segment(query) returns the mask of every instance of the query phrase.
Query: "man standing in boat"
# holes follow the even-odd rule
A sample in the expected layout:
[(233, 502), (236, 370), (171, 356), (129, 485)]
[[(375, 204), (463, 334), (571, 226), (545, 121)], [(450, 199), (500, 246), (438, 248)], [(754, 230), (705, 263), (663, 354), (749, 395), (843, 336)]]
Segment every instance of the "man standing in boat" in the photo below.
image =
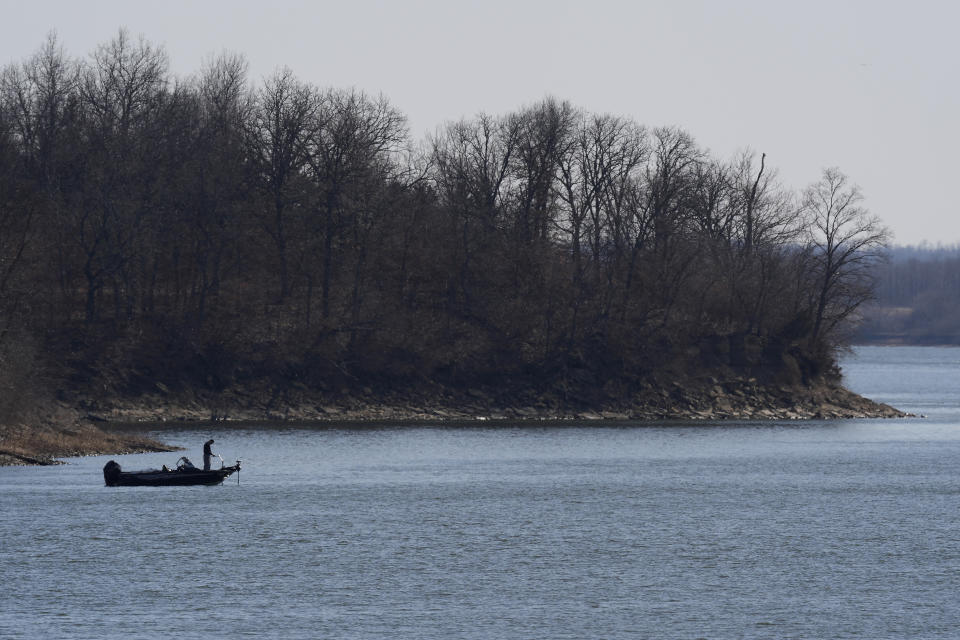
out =
[(214, 442), (214, 439), (210, 439), (204, 443), (203, 452), (204, 471), (209, 471), (210, 467), (211, 459), (213, 455), (211, 448), (211, 446)]

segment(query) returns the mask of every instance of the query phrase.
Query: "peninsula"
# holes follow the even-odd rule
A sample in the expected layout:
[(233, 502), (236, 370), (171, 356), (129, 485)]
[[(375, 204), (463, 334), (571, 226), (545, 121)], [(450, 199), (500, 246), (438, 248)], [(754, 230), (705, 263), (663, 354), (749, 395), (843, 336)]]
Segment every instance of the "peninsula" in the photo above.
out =
[(484, 114), (445, 123), (423, 141), (411, 140), (404, 116), (386, 97), (308, 84), (286, 69), (253, 84), (242, 56), (228, 53), (210, 60), (188, 79), (172, 77), (164, 49), (121, 32), (86, 58), (72, 58), (52, 36), (30, 57), (7, 64), (0, 79), (0, 460), (31, 462), (54, 456), (153, 449), (163, 446), (102, 428), (113, 421), (166, 420), (756, 419), (899, 415), (843, 389), (836, 365), (863, 304), (874, 295), (873, 273), (889, 236), (851, 179), (832, 167), (799, 192), (782, 184), (762, 153), (717, 158), (678, 127), (648, 127), (626, 116), (592, 113), (551, 97), (503, 115)]

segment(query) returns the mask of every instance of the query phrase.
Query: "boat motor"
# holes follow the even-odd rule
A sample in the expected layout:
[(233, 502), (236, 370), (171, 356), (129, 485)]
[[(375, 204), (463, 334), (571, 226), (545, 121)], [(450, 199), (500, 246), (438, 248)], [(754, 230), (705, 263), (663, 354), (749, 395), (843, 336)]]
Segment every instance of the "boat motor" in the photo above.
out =
[(103, 473), (106, 486), (114, 486), (117, 484), (121, 471), (121, 466), (111, 459), (103, 468)]

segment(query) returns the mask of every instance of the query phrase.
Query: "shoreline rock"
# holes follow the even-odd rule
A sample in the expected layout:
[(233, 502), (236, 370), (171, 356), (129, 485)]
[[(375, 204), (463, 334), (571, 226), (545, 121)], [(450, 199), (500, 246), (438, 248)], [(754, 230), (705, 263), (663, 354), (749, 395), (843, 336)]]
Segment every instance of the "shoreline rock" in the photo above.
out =
[(62, 457), (176, 450), (163, 444), (128, 432), (124, 425), (194, 424), (276, 422), (332, 424), (337, 423), (368, 424), (386, 423), (475, 424), (501, 422), (538, 424), (553, 423), (663, 422), (790, 421), (821, 419), (894, 418), (910, 415), (885, 404), (874, 402), (835, 384), (763, 386), (754, 379), (709, 380), (644, 387), (627, 396), (610, 395), (592, 404), (577, 399), (565, 400), (555, 391), (509, 391), (490, 388), (452, 389), (438, 386), (416, 390), (378, 393), (369, 388), (331, 393), (312, 392), (304, 388), (259, 394), (246, 389), (222, 393), (172, 393), (168, 388), (134, 398), (82, 399), (76, 408), (62, 406), (32, 426), (5, 427), (0, 432), (0, 465), (23, 464), (54, 464)]
[(513, 422), (624, 421), (692, 420), (697, 421), (893, 418), (909, 416), (891, 406), (867, 399), (837, 385), (822, 384), (810, 387), (764, 387), (748, 380), (744, 385), (725, 388), (715, 384), (704, 388), (679, 386), (672, 390), (655, 389), (626, 400), (609, 399), (591, 406), (576, 402), (563, 402), (549, 392), (538, 398), (520, 398), (510, 403), (486, 390), (476, 389), (454, 392), (446, 390), (429, 397), (422, 393), (394, 394), (384, 397), (370, 392), (361, 397), (345, 394), (338, 397), (327, 394), (313, 397), (301, 394), (289, 398), (280, 408), (247, 394), (222, 394), (184, 398), (167, 395), (114, 402), (92, 415), (108, 423), (255, 422), (259, 421), (280, 422), (475, 422), (508, 420)]

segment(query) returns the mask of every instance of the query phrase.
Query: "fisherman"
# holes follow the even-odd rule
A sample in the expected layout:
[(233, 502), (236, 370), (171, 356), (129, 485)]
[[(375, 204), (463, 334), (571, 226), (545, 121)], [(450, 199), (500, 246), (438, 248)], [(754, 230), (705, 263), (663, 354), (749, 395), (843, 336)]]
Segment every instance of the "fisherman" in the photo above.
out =
[(210, 471), (210, 465), (213, 454), (211, 450), (211, 446), (214, 442), (214, 439), (210, 439), (204, 443), (203, 452), (204, 467), (204, 471)]

